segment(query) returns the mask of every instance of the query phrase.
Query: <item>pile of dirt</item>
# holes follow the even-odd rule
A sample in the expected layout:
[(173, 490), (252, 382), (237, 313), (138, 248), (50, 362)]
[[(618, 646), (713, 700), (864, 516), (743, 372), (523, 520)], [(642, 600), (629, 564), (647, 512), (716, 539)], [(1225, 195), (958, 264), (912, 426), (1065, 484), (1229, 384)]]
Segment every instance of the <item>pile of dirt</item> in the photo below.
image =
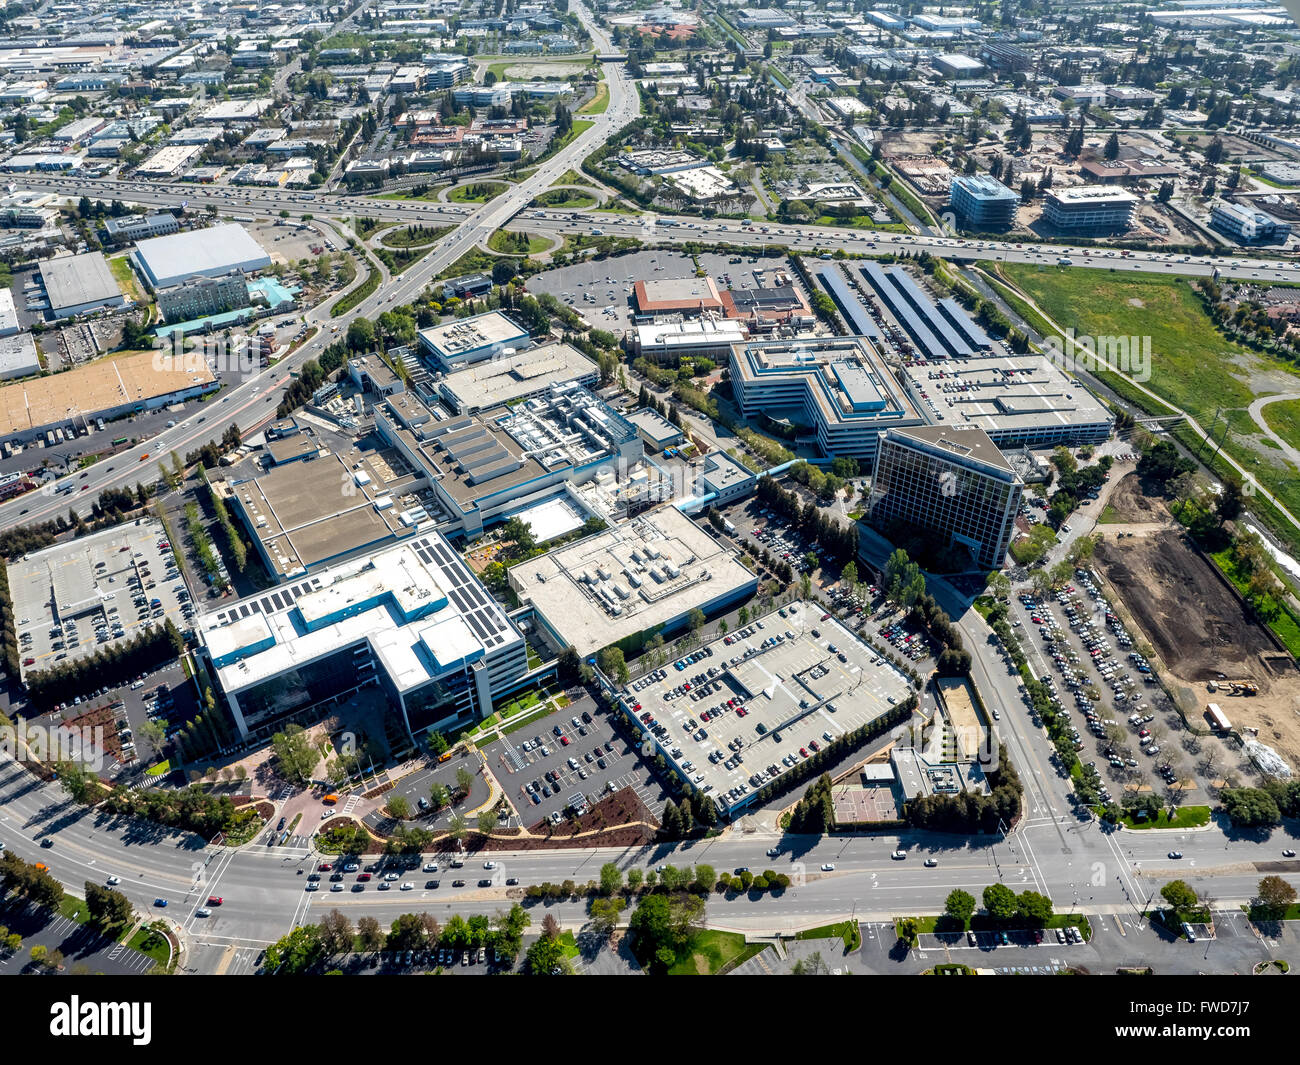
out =
[(1163, 500), (1143, 494), (1140, 480), (1135, 473), (1129, 473), (1116, 484), (1109, 494), (1107, 505), (1113, 513), (1115, 522), (1132, 524), (1170, 521), (1170, 516)]

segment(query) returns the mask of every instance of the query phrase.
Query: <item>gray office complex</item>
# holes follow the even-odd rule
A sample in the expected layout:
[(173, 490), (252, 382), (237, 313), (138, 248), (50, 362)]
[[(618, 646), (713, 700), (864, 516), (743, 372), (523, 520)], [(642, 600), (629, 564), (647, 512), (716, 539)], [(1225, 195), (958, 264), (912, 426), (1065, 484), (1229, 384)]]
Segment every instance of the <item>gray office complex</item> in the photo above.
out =
[(881, 529), (897, 521), (944, 537), (948, 545), (959, 544), (969, 548), (975, 565), (984, 570), (1002, 567), (1010, 543), (1024, 485), (1018, 475), (986, 433), (978, 427), (925, 426), (910, 428), (895, 428), (881, 433), (868, 507), (871, 524)]
[(950, 198), (952, 209), (963, 217), (967, 224), (975, 228), (1004, 228), (1012, 224), (1019, 201), (1017, 194), (999, 181), (988, 175), (955, 176), (950, 185)]

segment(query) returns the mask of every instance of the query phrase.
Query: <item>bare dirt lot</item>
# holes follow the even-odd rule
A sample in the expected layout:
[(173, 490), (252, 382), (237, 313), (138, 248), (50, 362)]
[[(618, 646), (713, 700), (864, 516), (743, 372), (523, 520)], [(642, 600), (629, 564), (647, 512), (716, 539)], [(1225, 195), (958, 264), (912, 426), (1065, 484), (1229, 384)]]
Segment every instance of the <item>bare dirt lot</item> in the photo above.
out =
[[(1199, 714), (1208, 700), (1218, 701), (1236, 728), (1258, 728), (1260, 741), (1273, 747), (1294, 767), (1300, 767), (1300, 674), (1291, 669), (1280, 675), (1274, 666), (1278, 649), (1266, 631), (1211, 569), (1211, 564), (1184, 542), (1172, 525), (1162, 531), (1118, 541), (1108, 535), (1097, 547), (1095, 560), (1103, 576), (1136, 620), (1143, 638), (1150, 643), (1164, 667), (1164, 679), (1195, 725), (1204, 726)], [(1210, 696), (1205, 682), (1221, 677), (1254, 680), (1261, 694), (1254, 697), (1234, 697), (1221, 690)], [(1142, 503), (1126, 497), (1111, 500), (1135, 513)]]
[(1143, 494), (1139, 480), (1135, 472), (1122, 477), (1111, 492), (1107, 501), (1107, 511), (1113, 511), (1115, 522), (1127, 524), (1155, 523), (1168, 524), (1169, 515), (1163, 500)]

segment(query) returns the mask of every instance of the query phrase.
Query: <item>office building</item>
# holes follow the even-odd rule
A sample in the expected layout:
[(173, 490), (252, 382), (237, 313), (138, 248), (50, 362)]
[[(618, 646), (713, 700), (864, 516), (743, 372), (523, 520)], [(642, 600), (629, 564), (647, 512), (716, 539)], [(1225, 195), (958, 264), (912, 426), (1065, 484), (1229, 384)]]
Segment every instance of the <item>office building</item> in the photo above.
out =
[(1014, 221), (1019, 197), (999, 181), (988, 175), (964, 175), (953, 178), (950, 188), (950, 200), (952, 209), (959, 214), (970, 227), (978, 229), (1008, 228)]
[(984, 431), (976, 427), (923, 426), (882, 431), (868, 505), (869, 521), (878, 529), (887, 530), (896, 523), (933, 533), (948, 545), (962, 545), (970, 550), (973, 566), (987, 570), (1002, 567), (1010, 543), (1024, 485), (1013, 468)]
[(104, 224), (106, 236), (111, 243), (120, 244), (172, 234), (178, 232), (179, 224), (175, 216), (169, 212), (159, 212), (145, 215), (125, 215), (120, 217), (107, 219)]
[(235, 271), (222, 277), (195, 277), (185, 283), (157, 290), (155, 294), (160, 314), (169, 323), (192, 321), (203, 317), (248, 307), (250, 302), (246, 279), (242, 272)]
[(895, 387), (890, 373), (868, 339), (862, 337), (818, 337), (810, 340), (750, 342), (733, 346), (728, 366), (735, 400), (746, 418), (786, 418), (812, 432), (825, 457), (849, 456), (870, 463), (874, 458), (880, 430), (893, 425), (921, 425), (922, 419), (910, 401)]
[(1211, 205), (1211, 226), (1245, 244), (1285, 242), (1290, 233), (1290, 224), (1258, 210), (1246, 203), (1235, 203), (1220, 200)]
[(491, 311), (419, 331), (420, 347), (438, 370), (447, 373), (499, 355), (514, 354), (516, 350), (527, 346), (530, 341), (529, 332), (499, 311)]
[(1128, 229), (1138, 200), (1134, 194), (1123, 189), (1105, 185), (1085, 185), (1062, 188), (1049, 188), (1044, 195), (1043, 220), (1059, 229), (1077, 232), (1114, 232)]
[(570, 345), (561, 341), (552, 341), (511, 354), (469, 364), (445, 374), (438, 387), (440, 395), (456, 414), (474, 414), (494, 407), (510, 405), (548, 393), (552, 386), (573, 383), (595, 388), (599, 380), (599, 367)]
[(490, 712), (494, 701), (519, 683), (528, 670), (525, 640), (515, 626), (438, 532), (431, 532), (367, 558), (341, 564), (289, 586), (224, 605), (200, 619), (197, 629), (200, 646), (220, 695), (242, 738), (262, 738), (287, 718), (309, 716), (315, 706), (361, 688), (377, 685), (411, 736), (433, 729), (455, 731)]
[(473, 415), (448, 416), (427, 406), (411, 393), (390, 397), (375, 409), (375, 428), (382, 440), (396, 449), (415, 474), (424, 479), (441, 509), (449, 516), (444, 527), (448, 534), (476, 538), (490, 525), (505, 520), (529, 504), (567, 492), (567, 486), (584, 483), (602, 473), (633, 466), (643, 458), (643, 446), (635, 428), (610, 407), (575, 382), (550, 385), (545, 394)]

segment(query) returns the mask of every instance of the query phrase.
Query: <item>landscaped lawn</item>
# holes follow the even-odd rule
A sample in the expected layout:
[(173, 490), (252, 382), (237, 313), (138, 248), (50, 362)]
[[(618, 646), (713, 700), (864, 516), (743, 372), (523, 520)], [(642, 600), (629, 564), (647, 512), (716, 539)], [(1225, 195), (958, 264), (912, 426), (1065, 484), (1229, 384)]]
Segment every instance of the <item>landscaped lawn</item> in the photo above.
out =
[(448, 193), (447, 199), (452, 202), (467, 204), (475, 203), (480, 204), (485, 203), (506, 191), (507, 186), (499, 182), (487, 181), (480, 181), (458, 186)]
[(537, 198), (539, 205), (560, 209), (583, 209), (593, 206), (598, 202), (595, 196), (589, 193), (573, 189), (557, 189), (540, 194)]
[(608, 86), (604, 81), (597, 84), (597, 90), (593, 99), (579, 109), (579, 113), (585, 115), (603, 114), (606, 110), (610, 101)]
[(713, 930), (701, 930), (691, 936), (685, 948), (679, 953), (677, 961), (668, 971), (668, 975), (715, 975), (725, 966), (742, 963), (765, 949), (766, 944), (746, 944), (743, 934)]
[(1122, 818), (1126, 828), (1139, 830), (1144, 829), (1184, 829), (1204, 826), (1209, 823), (1211, 811), (1209, 806), (1186, 806), (1178, 809), (1172, 821), (1167, 816), (1168, 810), (1161, 810), (1156, 820), (1148, 820), (1137, 821), (1127, 815)]
[(846, 952), (857, 948), (862, 943), (858, 925), (853, 921), (844, 921), (807, 930), (797, 933), (794, 938), (798, 940), (836, 939), (842, 942)]
[[(512, 255), (529, 255), (546, 250), (552, 243), (551, 239), (533, 234), (519, 234), (499, 229), (489, 237), (488, 247), (498, 253)], [(526, 251), (523, 245), (526, 239)]]
[(130, 266), (127, 255), (123, 254), (108, 260), (112, 276), (118, 284), (120, 289), (134, 301), (140, 303), (143, 299), (134, 274)]
[(130, 939), (128, 946), (147, 955), (155, 960), (159, 965), (166, 965), (170, 955), (169, 947), (165, 937), (143, 926)]

